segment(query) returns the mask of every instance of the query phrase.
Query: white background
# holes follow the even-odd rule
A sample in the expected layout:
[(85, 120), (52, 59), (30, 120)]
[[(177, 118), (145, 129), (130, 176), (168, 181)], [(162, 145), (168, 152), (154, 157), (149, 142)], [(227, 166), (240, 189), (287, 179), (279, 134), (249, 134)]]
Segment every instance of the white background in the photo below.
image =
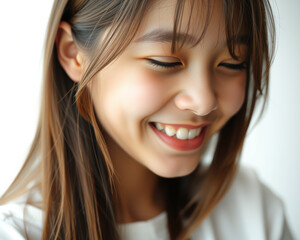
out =
[[(276, 18), (278, 43), (272, 71), (269, 103), (264, 116), (249, 134), (242, 156), (242, 164), (250, 166), (256, 169), (261, 179), (275, 191), (284, 201), (289, 222), (296, 239), (300, 239), (300, 144), (298, 139), (300, 131), (299, 123), (300, 119), (300, 79), (299, 75), (300, 65), (300, 25), (300, 0), (277, 0), (277, 5), (271, 0)], [(33, 138), (38, 120), (41, 90), (42, 51), (46, 26), (52, 3), (52, 0), (23, 0), (7, 1), (1, 0), (0, 17), (0, 159), (0, 195), (13, 179), (20, 168), (29, 149), (30, 144)]]

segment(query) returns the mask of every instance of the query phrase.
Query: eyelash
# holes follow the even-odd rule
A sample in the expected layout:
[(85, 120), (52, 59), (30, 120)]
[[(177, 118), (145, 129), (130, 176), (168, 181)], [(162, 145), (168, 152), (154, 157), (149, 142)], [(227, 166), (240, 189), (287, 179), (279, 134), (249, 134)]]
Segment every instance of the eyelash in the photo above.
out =
[(182, 66), (182, 63), (180, 62), (163, 62), (152, 59), (148, 59), (150, 64), (156, 66), (154, 67), (159, 67), (169, 69), (176, 68), (178, 66)]
[[(152, 59), (148, 59), (151, 65), (155, 65), (153, 66), (158, 67), (169, 69), (176, 68), (178, 66), (182, 66), (182, 63), (180, 62), (163, 62)], [(224, 63), (220, 63), (218, 66), (224, 67), (233, 70), (239, 70), (241, 71), (247, 68), (246, 62), (243, 62), (239, 64)]]
[(238, 70), (242, 71), (242, 70), (246, 69), (247, 65), (246, 66), (246, 62), (243, 62), (239, 64), (223, 63), (221, 63), (217, 66), (220, 66), (234, 70)]

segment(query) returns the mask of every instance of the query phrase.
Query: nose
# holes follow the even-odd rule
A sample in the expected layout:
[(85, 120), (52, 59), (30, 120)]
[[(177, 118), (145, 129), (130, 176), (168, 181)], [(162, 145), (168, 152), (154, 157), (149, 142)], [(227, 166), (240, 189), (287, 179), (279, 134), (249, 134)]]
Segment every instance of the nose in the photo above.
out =
[(208, 74), (194, 74), (194, 76), (188, 76), (188, 79), (184, 79), (181, 90), (175, 97), (174, 101), (176, 106), (181, 110), (189, 110), (195, 114), (201, 116), (207, 115), (213, 111), (217, 109), (217, 100), (216, 95), (211, 78)]

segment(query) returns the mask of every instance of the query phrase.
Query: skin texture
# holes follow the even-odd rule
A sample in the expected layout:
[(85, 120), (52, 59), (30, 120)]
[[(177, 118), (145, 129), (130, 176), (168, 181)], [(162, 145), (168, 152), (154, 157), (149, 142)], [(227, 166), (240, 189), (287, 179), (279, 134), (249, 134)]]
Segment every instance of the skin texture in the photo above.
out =
[[(98, 120), (105, 130), (104, 134), (116, 172), (117, 188), (120, 203), (116, 206), (118, 214), (118, 222), (129, 222), (148, 219), (160, 213), (165, 209), (158, 184), (158, 176), (167, 177), (175, 177), (184, 176), (190, 173), (197, 167), (201, 154), (206, 143), (212, 135), (221, 129), (224, 124), (241, 108), (245, 95), (246, 70), (234, 69), (227, 67), (222, 63), (241, 64), (246, 60), (246, 47), (242, 45), (237, 49), (239, 60), (234, 60), (227, 50), (221, 1), (215, 2), (209, 25), (204, 37), (197, 46), (185, 45), (173, 54), (171, 50), (171, 43), (148, 40), (140, 41), (141, 37), (153, 29), (173, 31), (174, 1), (157, 1), (147, 13), (134, 40), (118, 58), (96, 75), (89, 87)], [(173, 148), (161, 141), (150, 126), (150, 122), (194, 126), (208, 124), (204, 140), (199, 148), (189, 151), (182, 151)], [(78, 76), (82, 74), (80, 70), (80, 53), (73, 50), (68, 52), (75, 68), (60, 62), (68, 74)], [(164, 62), (178, 62), (181, 64), (171, 68), (167, 68), (153, 65), (149, 59)], [(201, 24), (198, 18), (192, 18), (190, 35), (194, 35)], [(181, 29), (184, 33), (187, 24), (186, 13)], [(62, 34), (68, 35), (67, 27), (61, 26)], [(64, 44), (66, 49), (71, 44)], [(74, 82), (79, 78), (73, 77)]]
[[(91, 92), (97, 115), (107, 134), (110, 147), (115, 145), (115, 150), (112, 157), (118, 161), (125, 157), (141, 164), (156, 174), (165, 177), (174, 177), (187, 175), (196, 168), (201, 152), (201, 147), (193, 151), (182, 152), (172, 149), (158, 139), (149, 126), (149, 122), (158, 122), (168, 124), (191, 125), (211, 124), (206, 135), (206, 139), (222, 127), (228, 119), (236, 113), (243, 104), (246, 75), (246, 71), (232, 70), (218, 65), (222, 62), (240, 63), (240, 61), (233, 60), (227, 51), (225, 43), (225, 36), (223, 31), (217, 31), (220, 25), (223, 30), (222, 19), (214, 16), (222, 16), (221, 7), (216, 5), (216, 11), (203, 40), (196, 47), (184, 46), (178, 53), (172, 54), (170, 50), (170, 43), (150, 42), (142, 42), (132, 43), (119, 58), (98, 74), (91, 86)], [(152, 7), (135, 39), (151, 30), (156, 28), (172, 30), (173, 22), (173, 13), (171, 1), (165, 1)], [(183, 65), (170, 70), (152, 65), (147, 58), (168, 62), (182, 62)], [(204, 114), (213, 111), (204, 117), (198, 116), (193, 112)], [(211, 110), (217, 105), (218, 109), (214, 111)]]

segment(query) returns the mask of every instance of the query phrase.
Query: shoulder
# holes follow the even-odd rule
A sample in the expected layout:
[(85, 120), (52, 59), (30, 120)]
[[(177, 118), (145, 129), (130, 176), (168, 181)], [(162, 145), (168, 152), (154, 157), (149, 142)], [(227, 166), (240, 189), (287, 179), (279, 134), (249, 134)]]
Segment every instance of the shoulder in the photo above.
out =
[(265, 185), (259, 179), (255, 171), (249, 168), (241, 167), (237, 170), (237, 174), (231, 186), (226, 194), (209, 217), (203, 223), (198, 232), (200, 234), (207, 232), (213, 237), (210, 239), (219, 239), (221, 235), (223, 239), (268, 239), (272, 240), (283, 239), (292, 239), (285, 221), (285, 216), (283, 203), (279, 197), (275, 194)]
[(29, 240), (41, 239), (42, 229), (42, 210), (38, 207), (30, 203), (32, 199), (37, 200), (41, 198), (40, 193), (36, 190), (34, 190), (6, 204), (0, 206), (0, 239), (7, 240), (14, 239), (12, 240), (31, 239)]

